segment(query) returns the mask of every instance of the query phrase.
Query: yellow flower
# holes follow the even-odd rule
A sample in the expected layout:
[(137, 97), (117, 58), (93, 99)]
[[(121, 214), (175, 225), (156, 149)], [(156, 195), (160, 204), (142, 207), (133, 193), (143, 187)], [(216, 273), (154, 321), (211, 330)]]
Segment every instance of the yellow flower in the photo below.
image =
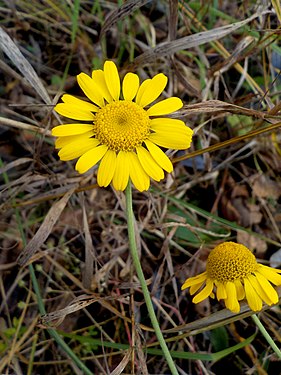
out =
[(182, 286), (182, 291), (190, 286), (190, 294), (193, 295), (199, 291), (192, 301), (194, 303), (198, 303), (210, 296), (214, 298), (214, 291), (218, 300), (223, 299), (227, 308), (237, 314), (240, 310), (239, 300), (240, 301), (246, 298), (250, 308), (254, 311), (261, 311), (263, 300), (268, 306), (278, 303), (278, 295), (271, 283), (277, 286), (281, 285), (281, 271), (258, 263), (255, 257), (248, 248), (241, 244), (237, 244), (233, 242), (226, 242), (217, 246), (211, 251), (207, 260), (206, 271), (194, 277), (188, 278)]
[(186, 149), (190, 147), (193, 131), (185, 125), (183, 121), (160, 116), (166, 115), (178, 110), (184, 105), (178, 97), (171, 97), (154, 104), (150, 108), (144, 109), (159, 97), (167, 83), (167, 77), (161, 73), (144, 81), (140, 86), (138, 76), (133, 73), (126, 73), (122, 83), (122, 95), (119, 75), (115, 64), (111, 61), (106, 61), (103, 70), (94, 70), (91, 77), (82, 72), (76, 77), (80, 87), (92, 103), (84, 101), (66, 94), (61, 97), (63, 102), (56, 105), (55, 110), (61, 115), (76, 120), (88, 122), (62, 125), (53, 128), (52, 134), (58, 137), (55, 147), (60, 149), (58, 154), (61, 160), (65, 161), (79, 158), (76, 164), (76, 170), (80, 173), (84, 173), (100, 161), (97, 177), (98, 186), (107, 186), (112, 182), (115, 190), (125, 190), (129, 177), (139, 191), (147, 190), (150, 185), (150, 177), (158, 182), (164, 178), (164, 170), (170, 173), (173, 169), (172, 163), (160, 147), (175, 149)]

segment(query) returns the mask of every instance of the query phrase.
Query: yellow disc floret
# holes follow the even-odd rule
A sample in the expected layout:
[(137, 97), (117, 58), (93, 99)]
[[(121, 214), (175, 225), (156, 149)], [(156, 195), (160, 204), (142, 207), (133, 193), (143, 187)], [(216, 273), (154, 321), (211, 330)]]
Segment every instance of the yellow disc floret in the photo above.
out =
[(137, 147), (142, 145), (143, 141), (147, 139), (150, 133), (150, 119), (145, 110), (137, 104), (131, 101), (122, 100), (122, 101), (113, 102), (100, 109), (96, 114), (94, 122), (94, 126), (96, 137), (100, 142), (100, 143), (108, 146), (110, 150), (117, 151), (132, 151)]
[(213, 279), (223, 283), (229, 281), (240, 280), (257, 270), (258, 264), (255, 257), (248, 248), (243, 245), (232, 242), (226, 242), (219, 245), (212, 250), (208, 258), (207, 263), (207, 274), (209, 278)]

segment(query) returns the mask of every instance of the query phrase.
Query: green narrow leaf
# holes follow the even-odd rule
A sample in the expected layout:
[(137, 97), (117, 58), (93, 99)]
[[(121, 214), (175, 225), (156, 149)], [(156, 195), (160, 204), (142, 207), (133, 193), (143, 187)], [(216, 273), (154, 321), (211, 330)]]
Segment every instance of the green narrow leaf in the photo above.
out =
[[(215, 353), (195, 353), (179, 351), (171, 351), (170, 353), (173, 358), (197, 360), (210, 361), (215, 361), (219, 360), (241, 348), (248, 345), (252, 342), (256, 335), (256, 333), (242, 342), (235, 345), (229, 348), (220, 351)], [(78, 341), (82, 343), (87, 343), (92, 345), (96, 345), (109, 348), (122, 350), (126, 350), (131, 347), (127, 344), (122, 344), (103, 341), (89, 337), (82, 336), (63, 332), (59, 332), (62, 336), (70, 338)], [(152, 355), (156, 355), (163, 356), (162, 350), (148, 347), (146, 349), (144, 346), (143, 350), (147, 353)]]

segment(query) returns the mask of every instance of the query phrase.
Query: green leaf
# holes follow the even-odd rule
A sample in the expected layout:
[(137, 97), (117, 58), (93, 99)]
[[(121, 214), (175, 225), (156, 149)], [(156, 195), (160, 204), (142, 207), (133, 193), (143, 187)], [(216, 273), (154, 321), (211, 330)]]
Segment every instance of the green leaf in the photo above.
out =
[(212, 346), (215, 351), (220, 351), (225, 349), (229, 347), (229, 340), (227, 331), (225, 327), (223, 326), (216, 328), (211, 331), (210, 332), (210, 338)]
[[(186, 359), (196, 360), (211, 361), (217, 361), (234, 352), (248, 345), (252, 342), (256, 335), (256, 333), (242, 342), (235, 345), (229, 348), (220, 351), (215, 353), (198, 353), (178, 351), (171, 351), (170, 353), (173, 358)], [(101, 340), (69, 333), (60, 332), (60, 335), (76, 340), (82, 343), (87, 343), (91, 345), (97, 345), (103, 347), (108, 347), (113, 349), (126, 350), (131, 347), (127, 344), (123, 344), (111, 342), (101, 341)], [(156, 355), (163, 356), (162, 350), (148, 347), (144, 347), (143, 350), (147, 353), (152, 355)]]

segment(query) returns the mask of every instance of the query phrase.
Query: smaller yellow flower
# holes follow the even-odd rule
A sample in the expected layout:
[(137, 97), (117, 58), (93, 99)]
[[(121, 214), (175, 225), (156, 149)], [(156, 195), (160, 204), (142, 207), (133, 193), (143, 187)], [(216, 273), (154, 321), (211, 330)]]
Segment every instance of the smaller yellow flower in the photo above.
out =
[(281, 285), (281, 271), (258, 263), (255, 257), (248, 248), (243, 245), (232, 242), (226, 242), (217, 246), (211, 251), (207, 260), (206, 271), (194, 277), (188, 278), (183, 285), (181, 289), (183, 290), (190, 287), (190, 294), (193, 295), (199, 291), (199, 293), (193, 298), (192, 302), (196, 304), (202, 301), (210, 296), (213, 297), (215, 292), (217, 300), (223, 299), (227, 308), (237, 314), (240, 310), (240, 301), (246, 298), (250, 308), (254, 311), (261, 311), (263, 302), (270, 306), (278, 303), (279, 299), (276, 291), (271, 284), (271, 283), (277, 286)]

